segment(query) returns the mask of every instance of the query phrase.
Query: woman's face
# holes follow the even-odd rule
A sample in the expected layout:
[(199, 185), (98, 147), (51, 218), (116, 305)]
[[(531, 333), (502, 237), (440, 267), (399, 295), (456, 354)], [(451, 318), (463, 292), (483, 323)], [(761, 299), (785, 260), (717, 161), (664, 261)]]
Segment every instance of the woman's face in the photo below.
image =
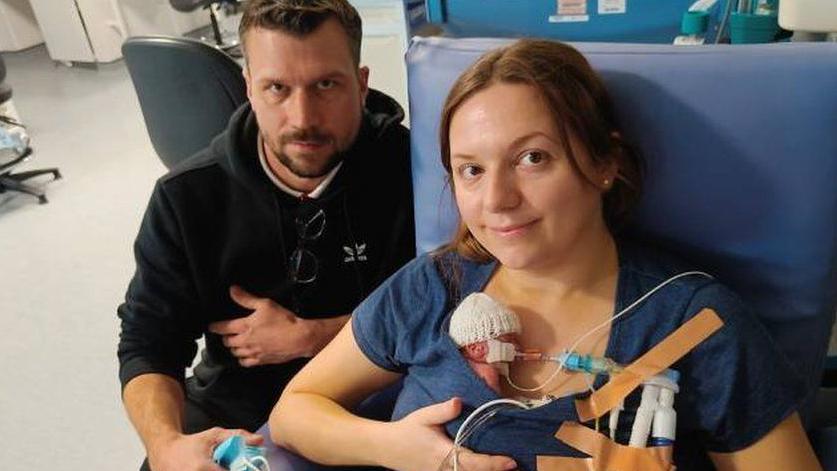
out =
[(602, 236), (598, 231), (607, 231), (602, 215), (601, 198), (605, 178), (612, 182), (616, 168), (596, 169), (580, 145), (571, 143), (576, 160), (587, 178), (578, 171), (565, 153), (557, 126), (544, 100), (535, 88), (520, 84), (496, 83), (465, 100), (452, 117), (450, 127), (450, 148), (452, 175), (456, 200), (462, 219), (474, 237), (505, 266), (515, 269), (536, 269), (558, 263), (587, 237)]

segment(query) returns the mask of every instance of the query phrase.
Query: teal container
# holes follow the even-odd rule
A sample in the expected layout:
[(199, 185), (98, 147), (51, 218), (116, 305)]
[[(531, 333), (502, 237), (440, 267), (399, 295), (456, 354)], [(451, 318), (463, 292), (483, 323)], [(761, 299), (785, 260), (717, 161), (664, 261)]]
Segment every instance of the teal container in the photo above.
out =
[(681, 34), (688, 35), (692, 35), (703, 34), (707, 31), (709, 22), (709, 13), (705, 11), (688, 11), (683, 14), (681, 25)]
[(732, 44), (768, 43), (773, 41), (778, 31), (777, 15), (762, 15), (733, 12), (730, 18), (730, 40)]

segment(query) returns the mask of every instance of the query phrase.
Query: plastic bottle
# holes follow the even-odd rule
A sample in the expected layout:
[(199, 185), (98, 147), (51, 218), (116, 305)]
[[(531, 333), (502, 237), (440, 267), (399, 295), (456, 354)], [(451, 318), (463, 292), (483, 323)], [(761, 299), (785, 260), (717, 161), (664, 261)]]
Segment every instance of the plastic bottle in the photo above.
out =
[(242, 436), (238, 435), (233, 435), (220, 444), (214, 449), (213, 456), (213, 461), (225, 469), (232, 471), (269, 471), (269, 466), (264, 456), (265, 452), (264, 447), (246, 445)]

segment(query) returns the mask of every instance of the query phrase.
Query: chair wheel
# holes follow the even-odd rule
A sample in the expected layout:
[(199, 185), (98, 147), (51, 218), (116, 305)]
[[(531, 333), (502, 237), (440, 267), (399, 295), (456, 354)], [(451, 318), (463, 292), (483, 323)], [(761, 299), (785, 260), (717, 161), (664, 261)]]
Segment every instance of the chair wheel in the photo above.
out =
[(47, 196), (42, 195), (38, 196), (39, 204), (47, 204), (48, 202), (48, 201), (46, 197)]
[(53, 176), (54, 180), (62, 179), (63, 178), (61, 172), (56, 170), (56, 171), (53, 172)]

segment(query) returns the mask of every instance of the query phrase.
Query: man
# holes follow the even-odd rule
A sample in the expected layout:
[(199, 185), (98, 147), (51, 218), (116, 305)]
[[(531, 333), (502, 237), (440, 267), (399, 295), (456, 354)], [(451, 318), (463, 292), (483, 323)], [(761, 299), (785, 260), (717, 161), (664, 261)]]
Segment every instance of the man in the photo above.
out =
[[(367, 87), (368, 69), (359, 66), (361, 22), (357, 12), (344, 0), (249, 0), (239, 27), (247, 63), (244, 73), (250, 102), (232, 116), (229, 127), (206, 149), (163, 177), (156, 186), (135, 244), (137, 270), (118, 312), (123, 324), (119, 346), (120, 372), (126, 409), (145, 446), (150, 467), (156, 471), (212, 468), (211, 449), (236, 429), (256, 430), (265, 420), (287, 381), (336, 334), (348, 318), (349, 313), (375, 286), (414, 255), (408, 131), (399, 124), (404, 113), (392, 99)], [(205, 336), (206, 347), (192, 377), (184, 380), (184, 370), (192, 362), (200, 336)], [(251, 443), (258, 441), (254, 435), (245, 434)]]

